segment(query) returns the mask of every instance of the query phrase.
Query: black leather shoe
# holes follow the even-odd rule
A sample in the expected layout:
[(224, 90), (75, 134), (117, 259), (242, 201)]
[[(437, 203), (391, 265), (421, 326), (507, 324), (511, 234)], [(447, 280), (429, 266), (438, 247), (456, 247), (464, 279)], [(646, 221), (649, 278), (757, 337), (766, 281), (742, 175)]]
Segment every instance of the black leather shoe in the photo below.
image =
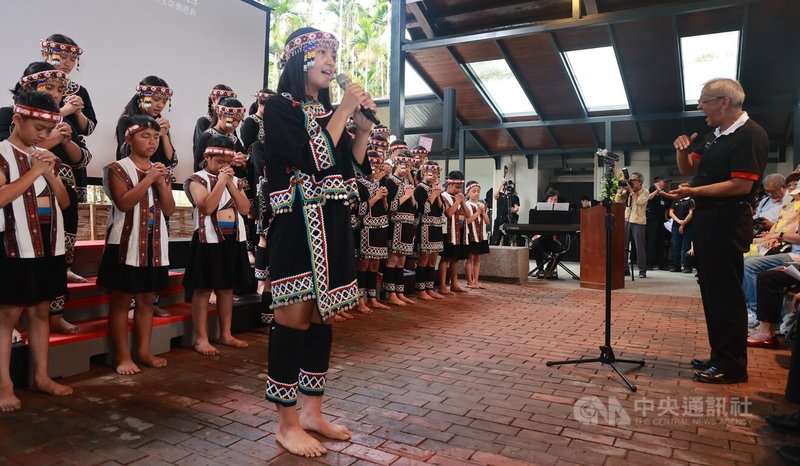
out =
[(790, 415), (767, 415), (765, 418), (766, 422), (777, 431), (790, 434), (795, 434), (800, 435), (800, 411)]
[(775, 449), (776, 454), (783, 460), (785, 464), (790, 465), (800, 465), (800, 447), (786, 444), (777, 446)]
[(692, 359), (691, 362), (692, 367), (699, 370), (704, 370), (708, 369), (712, 367), (712, 364), (710, 359)]
[(696, 372), (693, 377), (693, 380), (704, 383), (721, 384), (731, 384), (747, 382), (748, 378), (747, 374), (734, 374), (729, 372), (725, 372), (713, 366), (701, 372)]

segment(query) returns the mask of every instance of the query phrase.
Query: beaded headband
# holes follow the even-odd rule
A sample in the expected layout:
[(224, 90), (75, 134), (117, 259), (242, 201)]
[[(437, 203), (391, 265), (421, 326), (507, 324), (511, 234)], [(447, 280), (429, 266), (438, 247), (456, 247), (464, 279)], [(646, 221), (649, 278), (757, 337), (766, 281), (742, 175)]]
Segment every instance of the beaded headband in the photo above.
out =
[(339, 42), (335, 35), (327, 32), (319, 31), (314, 31), (297, 36), (286, 44), (284, 51), (280, 58), (279, 68), (284, 68), (290, 58), (302, 52), (303, 54), (303, 70), (307, 72), (309, 68), (313, 67), (315, 63), (315, 52), (317, 48), (323, 47), (338, 50), (339, 46)]
[(468, 191), (475, 187), (478, 187), (480, 190), (480, 184), (477, 182), (471, 182), (466, 185), (465, 190)]
[(428, 153), (429, 153), (427, 149), (420, 147), (421, 148), (416, 148), (411, 150), (411, 154), (415, 156), (420, 155), (428, 155)]
[(425, 163), (420, 166), (420, 170), (424, 173), (432, 173), (437, 174), (441, 173), (441, 166), (427, 163)]
[(259, 91), (254, 95), (258, 101), (265, 100), (274, 95), (276, 95), (274, 93), (270, 93)]
[(42, 121), (57, 123), (62, 122), (62, 116), (57, 112), (51, 112), (47, 110), (40, 109), (17, 104), (13, 108), (14, 114), (18, 114), (23, 116)]
[(406, 144), (402, 143), (400, 143), (396, 144), (390, 145), (389, 149), (392, 151), (399, 150), (404, 151), (408, 151), (408, 148)]
[(463, 185), (465, 182), (465, 180), (461, 179), (451, 179), (447, 178), (446, 180), (445, 178), (445, 184), (450, 185), (450, 184), (455, 185)]
[(141, 125), (135, 124), (128, 127), (125, 132), (125, 137), (133, 136), (134, 135), (151, 127), (147, 125)]
[(385, 150), (385, 149), (389, 147), (389, 142), (381, 139), (379, 139), (369, 138), (369, 143), (374, 147), (380, 148)]
[(216, 105), (216, 113), (219, 118), (224, 118), (225, 120), (226, 127), (232, 128), (235, 120), (240, 120), (244, 118), (246, 111), (246, 107), (229, 107), (220, 105)]
[(208, 146), (204, 152), (204, 157), (222, 156), (225, 157), (232, 157), (236, 154), (235, 150), (229, 148), (213, 146)]
[(42, 53), (48, 56), (49, 61), (53, 64), (59, 64), (65, 54), (71, 54), (75, 56), (78, 61), (78, 68), (79, 66), (79, 58), (83, 52), (82, 48), (75, 45), (66, 44), (54, 41), (43, 40), (41, 40)]
[(390, 129), (384, 125), (375, 125), (371, 130), (370, 135), (371, 137), (378, 136), (382, 136), (387, 139), (390, 134)]
[(371, 156), (367, 158), (369, 158), (369, 162), (371, 166), (383, 165), (384, 161), (380, 156)]
[(209, 98), (236, 98), (237, 94), (232, 90), (218, 89), (211, 89), (209, 94)]
[(409, 164), (413, 163), (413, 158), (411, 157), (410, 156), (408, 152), (402, 152), (391, 157), (397, 163), (402, 163)]
[(45, 91), (44, 87), (47, 82), (53, 80), (62, 82), (65, 86), (69, 87), (70, 81), (64, 72), (57, 70), (45, 70), (22, 77), (19, 81), (19, 83), (22, 87), (26, 87), (33, 83), (37, 84), (36, 90), (40, 93)]
[(173, 90), (168, 87), (152, 85), (140, 85), (142, 84), (136, 86), (136, 92), (142, 99), (142, 106), (149, 109), (152, 105), (152, 96), (157, 95), (161, 95), (170, 98), (170, 109), (171, 107), (171, 99), (173, 95)]

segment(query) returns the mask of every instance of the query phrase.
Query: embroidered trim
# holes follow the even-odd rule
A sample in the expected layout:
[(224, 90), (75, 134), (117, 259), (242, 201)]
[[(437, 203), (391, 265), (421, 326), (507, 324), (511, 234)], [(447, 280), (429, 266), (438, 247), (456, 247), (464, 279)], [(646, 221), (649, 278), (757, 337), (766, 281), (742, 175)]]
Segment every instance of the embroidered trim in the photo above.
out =
[(298, 384), (298, 388), (301, 393), (314, 396), (323, 395), (327, 377), (327, 372), (318, 373), (310, 372), (300, 369)]
[(266, 392), (265, 398), (269, 400), (285, 406), (291, 406), (296, 404), (298, 383), (287, 384), (276, 381), (269, 376), (267, 377)]
[(315, 298), (314, 287), (311, 271), (288, 277), (278, 280), (271, 281), (271, 288), (273, 297), (272, 308), (276, 308)]

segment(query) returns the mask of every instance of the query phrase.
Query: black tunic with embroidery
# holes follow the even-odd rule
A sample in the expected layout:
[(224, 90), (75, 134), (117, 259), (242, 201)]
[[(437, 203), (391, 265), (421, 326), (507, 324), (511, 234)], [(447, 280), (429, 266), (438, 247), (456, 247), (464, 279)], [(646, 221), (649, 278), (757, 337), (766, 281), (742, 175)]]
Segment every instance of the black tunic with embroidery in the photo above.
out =
[[(343, 131), (335, 148), (326, 129), (332, 113), (318, 103), (296, 101), (288, 94), (266, 100), (265, 110), (271, 117), (265, 124), (265, 157), (269, 175), (268, 189), (274, 216), (268, 232), (268, 244), (273, 307), (279, 307), (306, 300), (315, 300), (322, 319), (327, 319), (339, 312), (353, 307), (358, 301), (352, 227), (351, 229), (349, 199), (357, 194), (351, 138)], [(365, 156), (362, 167), (369, 169), (368, 161)]]
[(446, 221), (444, 214), (444, 205), (440, 195), (432, 204), (428, 202), (433, 187), (421, 181), (415, 189), (414, 196), (417, 202), (417, 215), (419, 219), (419, 226), (416, 239), (420, 253), (436, 253), (443, 251), (443, 237), (442, 228)]
[(361, 228), (357, 237), (358, 257), (365, 259), (384, 259), (388, 257), (388, 200), (384, 199), (379, 200), (370, 208), (369, 199), (374, 196), (381, 187), (380, 182), (368, 178), (358, 177), (359, 206), (358, 213), (361, 223)]
[(384, 184), (388, 191), (388, 195), (390, 214), (390, 240), (389, 249), (391, 253), (399, 254), (409, 256), (413, 254), (415, 236), (416, 210), (414, 203), (413, 195), (404, 202), (400, 203), (400, 199), (403, 195), (405, 187), (412, 185), (405, 179), (392, 175), (383, 179), (386, 180)]

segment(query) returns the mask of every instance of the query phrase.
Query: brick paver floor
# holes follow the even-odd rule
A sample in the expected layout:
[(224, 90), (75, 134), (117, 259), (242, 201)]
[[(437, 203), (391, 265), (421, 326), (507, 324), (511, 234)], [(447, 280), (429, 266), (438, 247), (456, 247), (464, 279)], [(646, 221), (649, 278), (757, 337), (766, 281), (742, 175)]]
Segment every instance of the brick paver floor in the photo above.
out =
[(95, 367), (88, 373), (65, 380), (76, 389), (74, 396), (59, 399), (21, 390), (24, 410), (0, 416), (0, 463), (34, 465), (76, 464), (133, 465), (372, 464), (402, 466), (426, 463), (443, 465), (592, 464), (780, 464), (771, 449), (792, 439), (772, 431), (762, 419), (768, 413), (789, 413), (797, 409), (782, 399), (790, 352), (783, 350), (750, 349), (750, 382), (741, 385), (711, 386), (691, 382), (690, 358), (708, 356), (705, 326), (697, 294), (658, 296), (619, 291), (614, 293), (613, 344), (617, 357), (646, 360), (643, 369), (620, 365), (640, 390), (631, 394), (609, 368), (594, 364), (546, 368), (546, 360), (598, 355), (603, 339), (603, 292), (538, 282), (522, 285), (487, 283), (490, 288), (455, 298), (363, 316), (335, 326), (334, 351), (324, 413), (352, 428), (352, 442), (324, 442), (330, 452), (318, 460), (302, 460), (287, 453), (275, 442), (276, 410), (263, 399), (267, 340), (265, 331), (244, 334), (251, 345), (247, 350), (222, 349), (220, 357), (203, 357), (187, 349), (176, 349), (166, 355), (170, 366), (131, 377), (119, 377), (106, 367)]

